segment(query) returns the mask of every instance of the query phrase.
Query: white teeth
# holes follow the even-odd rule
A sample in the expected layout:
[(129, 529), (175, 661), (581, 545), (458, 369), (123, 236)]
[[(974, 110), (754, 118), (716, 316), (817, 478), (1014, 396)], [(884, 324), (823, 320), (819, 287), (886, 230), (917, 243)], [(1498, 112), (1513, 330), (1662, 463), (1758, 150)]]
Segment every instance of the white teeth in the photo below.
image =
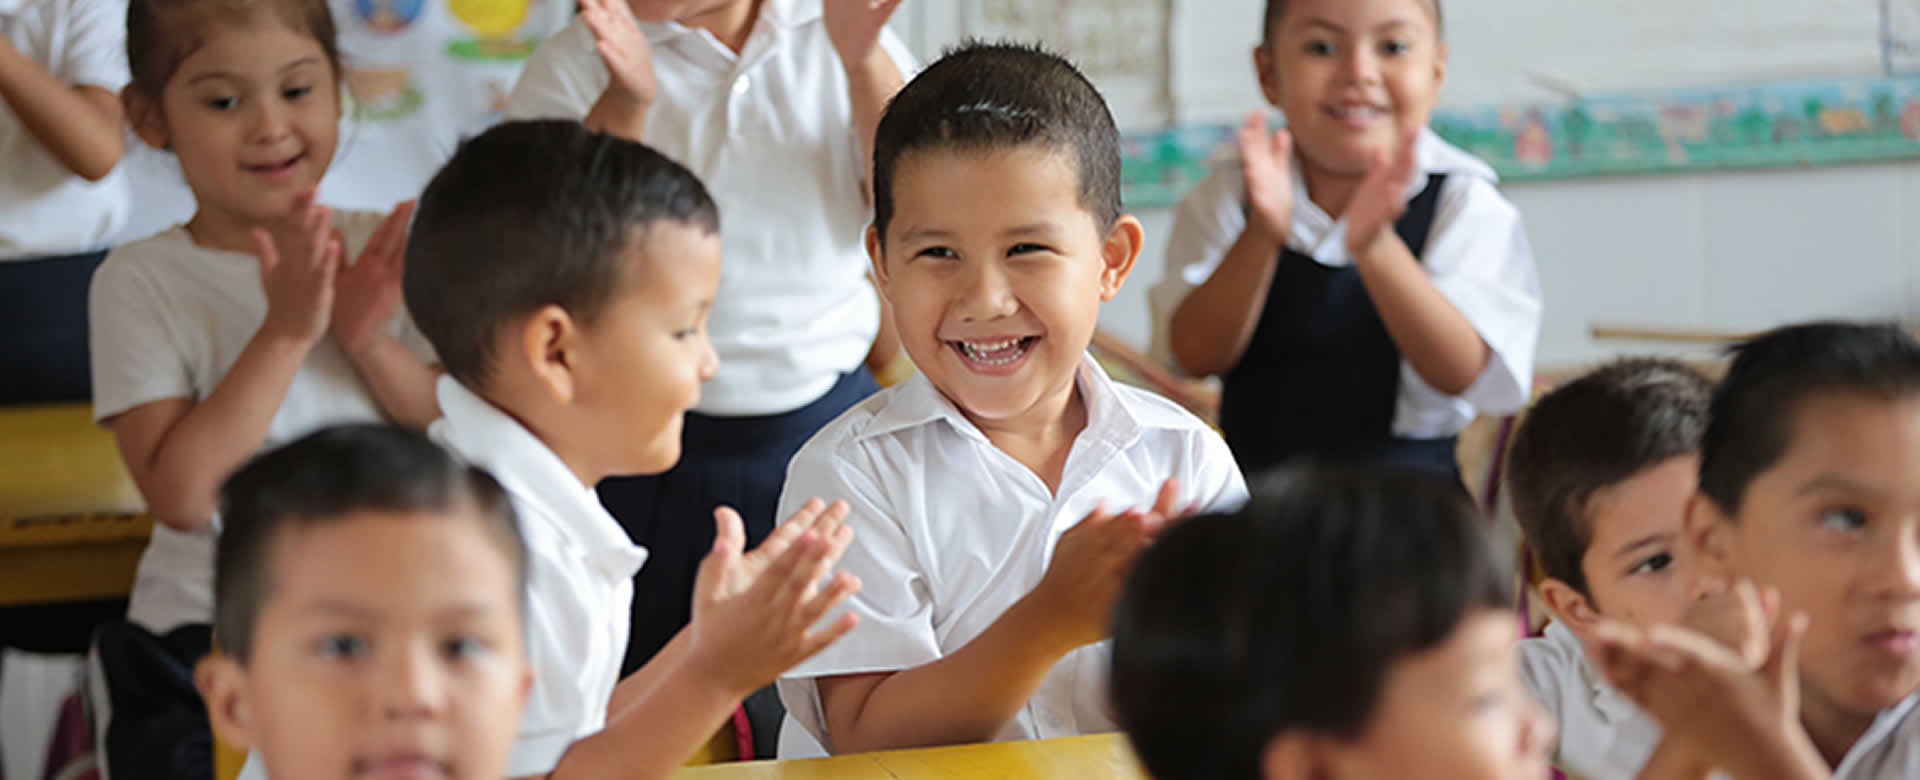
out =
[[(989, 366), (1007, 365), (1021, 358), (1026, 351), (1022, 346), (1025, 342), (1025, 338), (1014, 338), (993, 342), (956, 342), (970, 360)], [(1007, 355), (995, 356), (993, 353), (1010, 351)]]
[(1337, 106), (1332, 109), (1336, 117), (1347, 119), (1369, 119), (1378, 117), (1384, 114), (1383, 110), (1370, 106)]

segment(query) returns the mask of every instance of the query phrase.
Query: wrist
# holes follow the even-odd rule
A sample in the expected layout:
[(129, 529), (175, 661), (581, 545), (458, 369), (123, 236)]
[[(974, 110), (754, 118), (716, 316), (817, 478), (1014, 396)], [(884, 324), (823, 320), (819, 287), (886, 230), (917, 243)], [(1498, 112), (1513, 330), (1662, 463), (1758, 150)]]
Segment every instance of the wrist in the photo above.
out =
[(849, 57), (845, 52), (840, 54), (842, 64), (851, 86), (856, 89), (896, 77), (898, 72), (891, 59), (886, 53), (883, 47), (876, 41), (866, 52)]
[(1089, 639), (1075, 627), (1074, 620), (1067, 616), (1067, 611), (1057, 607), (1044, 590), (1036, 588), (1009, 608), (1003, 617), (1014, 636), (1024, 637), (1045, 656), (1056, 659), (1098, 639)]
[(270, 314), (258, 331), (255, 338), (267, 348), (275, 350), (289, 350), (303, 353), (309, 350), (317, 343), (325, 332), (315, 333), (303, 328), (281, 324), (274, 321)]
[(1263, 253), (1276, 255), (1285, 247), (1287, 240), (1286, 229), (1277, 227), (1264, 220), (1254, 219), (1249, 221), (1242, 237), (1251, 243), (1253, 248), (1261, 250)]

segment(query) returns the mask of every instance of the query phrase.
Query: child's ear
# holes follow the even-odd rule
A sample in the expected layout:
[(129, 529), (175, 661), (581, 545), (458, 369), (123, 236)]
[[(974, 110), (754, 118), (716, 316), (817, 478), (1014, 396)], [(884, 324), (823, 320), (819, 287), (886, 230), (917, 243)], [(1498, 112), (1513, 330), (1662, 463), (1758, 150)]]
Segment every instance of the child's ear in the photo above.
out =
[(250, 748), (250, 712), (244, 668), (235, 659), (223, 653), (215, 653), (202, 658), (195, 667), (195, 684), (203, 699), (213, 731), (224, 744), (239, 748)]
[(521, 329), (519, 344), (521, 354), (516, 357), (529, 365), (538, 384), (550, 394), (553, 400), (561, 404), (572, 403), (578, 391), (576, 374), (581, 369), (580, 330), (578, 324), (567, 311), (557, 305), (547, 305), (525, 319)]
[(865, 244), (875, 282), (882, 292), (883, 296), (888, 279), (884, 246), (877, 228), (872, 225), (868, 226), (865, 237)]
[(1436, 91), (1445, 83), (1447, 72), (1449, 50), (1445, 40), (1437, 40), (1436, 45), (1436, 55), (1434, 59), (1434, 86)]
[(1122, 215), (1110, 230), (1105, 240), (1102, 253), (1104, 264), (1101, 276), (1101, 300), (1110, 301), (1120, 291), (1136, 262), (1144, 244), (1144, 229), (1139, 220), (1131, 215)]
[(1283, 732), (1272, 738), (1267, 744), (1261, 758), (1261, 780), (1313, 780), (1322, 774), (1319, 770), (1315, 740), (1309, 735), (1296, 729)]
[(1548, 577), (1543, 580), (1538, 587), (1542, 600), (1550, 611), (1577, 633), (1583, 635), (1600, 620), (1601, 616), (1587, 597), (1565, 582), (1556, 578)]
[(1253, 49), (1254, 66), (1263, 96), (1271, 106), (1277, 107), (1281, 105), (1282, 92), (1274, 68), (1273, 43), (1263, 42)]
[(121, 91), (120, 96), (124, 113), (136, 136), (149, 146), (158, 150), (170, 149), (170, 138), (157, 100), (131, 85)]

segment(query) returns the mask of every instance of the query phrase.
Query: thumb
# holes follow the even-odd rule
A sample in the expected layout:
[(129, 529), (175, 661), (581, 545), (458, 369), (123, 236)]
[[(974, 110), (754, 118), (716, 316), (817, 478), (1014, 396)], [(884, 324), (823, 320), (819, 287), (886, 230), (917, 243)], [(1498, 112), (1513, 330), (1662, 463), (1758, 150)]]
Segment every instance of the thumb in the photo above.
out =
[(729, 572), (740, 556), (744, 541), (743, 525), (737, 513), (729, 507), (721, 507), (715, 510), (716, 532), (715, 541), (699, 567), (694, 586), (694, 597), (696, 605), (709, 603), (716, 599), (722, 588), (726, 584)]
[(1271, 148), (1277, 162), (1284, 166), (1290, 163), (1292, 141), (1290, 131), (1283, 128), (1272, 133)]
[(1808, 615), (1797, 611), (1786, 620), (1780, 621), (1776, 629), (1771, 656), (1763, 668), (1763, 673), (1776, 692), (1785, 697), (1790, 697), (1789, 703), (1797, 706), (1799, 656), (1802, 642), (1809, 623)]
[(270, 234), (264, 228), (255, 228), (250, 232), (256, 246), (256, 254), (263, 273), (271, 273), (280, 265), (276, 247)]

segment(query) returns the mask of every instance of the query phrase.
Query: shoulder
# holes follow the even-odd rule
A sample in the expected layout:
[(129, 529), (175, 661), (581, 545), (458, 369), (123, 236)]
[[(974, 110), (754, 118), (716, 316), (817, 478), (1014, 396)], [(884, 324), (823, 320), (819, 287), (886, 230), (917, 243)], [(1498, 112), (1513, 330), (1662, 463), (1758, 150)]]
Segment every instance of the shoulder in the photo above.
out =
[(1116, 397), (1135, 418), (1143, 428), (1168, 431), (1183, 435), (1204, 435), (1213, 433), (1212, 427), (1181, 405), (1152, 391), (1115, 381), (1111, 386)]
[(157, 285), (181, 275), (166, 270), (187, 262), (206, 253), (191, 243), (184, 229), (176, 226), (153, 236), (120, 245), (112, 249), (93, 275), (93, 284), (96, 289), (130, 284)]

